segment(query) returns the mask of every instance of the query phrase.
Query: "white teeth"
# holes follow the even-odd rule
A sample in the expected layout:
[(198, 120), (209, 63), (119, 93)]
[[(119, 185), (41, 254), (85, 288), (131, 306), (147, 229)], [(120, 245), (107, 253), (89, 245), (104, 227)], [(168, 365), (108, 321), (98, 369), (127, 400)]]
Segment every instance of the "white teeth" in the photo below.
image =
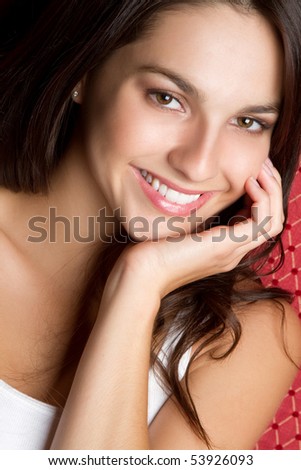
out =
[(168, 201), (173, 202), (177, 202), (178, 196), (180, 196), (180, 193), (174, 190), (169, 188), (167, 191), (166, 196), (165, 196)]
[(178, 198), (176, 202), (180, 204), (186, 204), (191, 203), (195, 201), (199, 198), (199, 195), (188, 195), (181, 193), (180, 193)]
[(183, 194), (179, 194), (177, 201), (178, 204), (187, 204), (187, 200), (189, 196), (186, 196), (188, 195), (181, 193)]
[(150, 185), (152, 183), (153, 177), (149, 174), (147, 174), (146, 180)]
[(140, 170), (141, 174), (148, 183), (157, 191), (163, 196), (165, 196), (168, 201), (179, 204), (188, 204), (196, 201), (202, 194), (194, 194), (192, 195), (181, 193), (170, 188), (165, 184), (161, 184), (158, 178), (155, 178), (149, 173), (145, 170)]
[(167, 190), (168, 192), (168, 188), (165, 184), (161, 184), (163, 185), (160, 185), (159, 192), (162, 196), (166, 196)]
[(157, 191), (159, 190), (160, 186), (160, 182), (156, 177), (152, 182), (152, 187)]

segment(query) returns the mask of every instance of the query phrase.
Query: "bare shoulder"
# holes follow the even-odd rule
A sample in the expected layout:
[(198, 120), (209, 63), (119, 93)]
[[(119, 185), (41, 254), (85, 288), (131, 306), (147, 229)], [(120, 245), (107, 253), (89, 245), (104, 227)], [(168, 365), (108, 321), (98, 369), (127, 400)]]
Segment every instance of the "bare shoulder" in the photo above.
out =
[[(212, 359), (209, 353), (198, 358), (193, 365), (189, 377), (189, 388), (200, 420), (210, 438), (214, 448), (227, 449), (252, 449), (272, 419), (298, 372), (298, 367), (301, 363), (301, 323), (294, 309), (287, 302), (259, 301), (241, 309), (238, 314), (242, 327), (241, 339), (233, 352), (225, 358), (220, 360)], [(194, 433), (180, 412), (174, 400), (170, 398), (162, 408), (153, 423), (150, 432), (153, 448), (205, 449), (206, 445)], [(220, 350), (227, 348), (225, 343)]]
[[(266, 350), (268, 346), (276, 348), (283, 352), (287, 349), (287, 352), (294, 361), (300, 364), (301, 358), (301, 346), (300, 342), (301, 334), (301, 322), (295, 309), (287, 302), (283, 300), (268, 300), (266, 301), (259, 301), (243, 308), (237, 315), (242, 325), (242, 338), (240, 346), (242, 349), (246, 343), (249, 347), (254, 343), (255, 348), (262, 348)], [(261, 345), (260, 341), (265, 339), (264, 344)]]
[(264, 365), (265, 362), (271, 367), (275, 365), (279, 371), (280, 363), (284, 365), (284, 378), (286, 377), (285, 370), (290, 377), (290, 370), (294, 377), (296, 370), (296, 365), (300, 366), (301, 362), (301, 322), (294, 308), (287, 302), (283, 300), (277, 300), (273, 301), (259, 301), (245, 308), (238, 316), (242, 326), (242, 337), (237, 349), (237, 354), (243, 359), (248, 350), (255, 356), (253, 360), (255, 364), (260, 351)]
[(0, 373), (3, 376), (9, 365), (12, 368), (8, 359), (14, 357), (18, 358), (17, 362), (21, 363), (21, 359), (26, 355), (22, 351), (26, 342), (31, 338), (31, 328), (33, 324), (38, 326), (39, 318), (37, 314), (33, 320), (33, 315), (39, 308), (40, 314), (40, 319), (43, 311), (39, 303), (39, 287), (41, 284), (30, 262), (18, 247), (13, 242), (5, 232), (0, 229), (0, 250), (1, 254), (0, 273)]

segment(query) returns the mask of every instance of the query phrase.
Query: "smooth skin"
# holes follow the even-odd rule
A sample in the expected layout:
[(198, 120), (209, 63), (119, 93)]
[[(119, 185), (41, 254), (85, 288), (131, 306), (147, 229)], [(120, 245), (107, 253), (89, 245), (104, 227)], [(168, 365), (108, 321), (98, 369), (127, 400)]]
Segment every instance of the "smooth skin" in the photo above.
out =
[[(140, 214), (152, 224), (155, 218), (163, 215), (145, 197), (141, 197), (141, 189), (137, 184), (133, 168), (144, 169), (188, 191), (205, 192), (214, 191), (214, 195), (197, 213), (205, 219), (227, 207), (245, 192), (245, 183), (250, 176), (257, 178), (261, 166), (269, 155), (270, 139), (278, 117), (282, 83), (282, 58), (279, 46), (270, 27), (260, 18), (243, 16), (226, 7), (219, 6), (214, 8), (191, 8), (179, 13), (169, 13), (162, 16), (154, 34), (116, 51), (103, 67), (79, 84), (77, 101), (82, 107), (81, 143), (93, 175), (109, 208), (119, 208), (126, 217), (125, 227), (132, 234), (129, 221)], [(159, 237), (173, 236), (167, 228), (169, 218), (166, 214), (166, 221), (159, 225)], [(165, 73), (182, 78), (188, 91), (184, 92)], [(146, 236), (152, 239), (153, 234), (151, 230), (139, 233), (139, 237)], [(186, 219), (179, 226), (189, 232), (190, 226)], [(165, 93), (171, 98), (164, 101)]]
[[(220, 227), (202, 233), (202, 244), (190, 237), (188, 220), (181, 222), (187, 234), (179, 243), (169, 243), (167, 222), (160, 226), (160, 240), (155, 243), (148, 241), (127, 247), (116, 263), (103, 290), (100, 306), (87, 308), (87, 315), (96, 319), (74, 378), (74, 369), (60, 373), (77, 320), (74, 313), (74, 294), (83, 291), (86, 269), (99, 248), (97, 244), (64, 243), (64, 232), (58, 228), (56, 243), (29, 244), (27, 222), (33, 214), (47, 214), (50, 205), (67, 217), (97, 215), (99, 207), (106, 207), (109, 214), (120, 206), (127, 219), (143, 214), (150, 222), (162, 215), (142, 191), (134, 175), (133, 168), (148, 169), (188, 191), (215, 191), (215, 195), (197, 213), (205, 219), (217, 213), (246, 192), (257, 209), (256, 221), (272, 216), (265, 228), (268, 236), (273, 237), (281, 231), (283, 224), (281, 180), (277, 171), (267, 159), (273, 127), (277, 120), (282, 87), (282, 61), (279, 44), (269, 24), (259, 16), (241, 14), (223, 4), (215, 8), (200, 7), (161, 14), (154, 31), (144, 38), (115, 52), (103, 69), (83, 78), (77, 87), (79, 94), (76, 99), (82, 110), (82, 120), (61, 166), (55, 176), (49, 196), (28, 196), (1, 191), (1, 243), (6, 255), (1, 267), (1, 310), (0, 373), (7, 382), (34, 397), (52, 402), (61, 400), (65, 407), (52, 447), (58, 449), (205, 449), (205, 445), (191, 430), (171, 398), (166, 402), (148, 429), (147, 424), (147, 388), (152, 328), (162, 297), (176, 288), (194, 280), (233, 269), (246, 253), (267, 241), (264, 235), (254, 239), (254, 219), (228, 228), (224, 243), (213, 243), (212, 238), (220, 234)], [(271, 419), (297, 372), (297, 368), (287, 356), (283, 343), (280, 312), (272, 302), (259, 302), (237, 313), (243, 324), (242, 340), (235, 351), (224, 361), (213, 361), (207, 353), (196, 360), (188, 378), (197, 410), (215, 448), (252, 448)], [(294, 311), (285, 303), (284, 340), (292, 360), (301, 362), (300, 326)], [(186, 79), (195, 88), (179, 86), (161, 73), (163, 68)], [(230, 234), (234, 229), (236, 237), (247, 236), (240, 244)], [(152, 238), (152, 230), (144, 234)]]

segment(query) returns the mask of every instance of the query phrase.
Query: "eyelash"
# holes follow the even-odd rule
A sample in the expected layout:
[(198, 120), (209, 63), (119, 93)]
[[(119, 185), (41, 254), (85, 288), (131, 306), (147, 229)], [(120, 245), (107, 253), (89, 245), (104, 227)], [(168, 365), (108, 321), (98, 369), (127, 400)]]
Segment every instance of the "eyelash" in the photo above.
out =
[[(155, 105), (164, 110), (166, 110), (172, 112), (185, 112), (185, 108), (183, 104), (181, 99), (180, 99), (172, 93), (167, 91), (162, 90), (150, 89), (152, 90), (147, 90), (147, 95), (152, 101)], [(177, 102), (181, 109), (182, 110), (170, 108), (169, 109), (168, 105), (161, 104), (157, 102), (156, 96), (159, 96), (157, 95), (168, 96), (171, 100), (171, 104), (174, 100), (175, 101)]]
[(260, 128), (256, 130), (250, 130), (250, 128), (242, 128), (244, 127), (237, 125), (239, 124), (233, 124), (236, 126), (242, 131), (252, 135), (260, 134), (272, 128), (274, 126), (268, 123), (254, 118), (249, 116), (239, 116), (236, 118), (234, 118), (230, 121), (238, 121), (239, 119), (243, 120), (244, 119), (248, 119), (257, 124), (261, 127)]
[[(148, 89), (147, 92), (147, 96), (151, 99), (153, 103), (161, 109), (172, 112), (185, 112), (185, 108), (183, 104), (181, 99), (180, 99), (172, 93), (167, 91), (154, 89)], [(235, 125), (242, 131), (247, 133), (251, 135), (255, 135), (271, 129), (274, 126), (268, 123), (254, 118), (249, 116), (239, 116), (236, 118), (234, 118), (230, 121), (237, 121), (240, 119), (249, 119), (260, 126), (260, 129), (255, 130), (251, 130), (248, 128), (244, 128), (236, 124)], [(179, 105), (183, 111), (176, 109), (170, 108), (166, 105), (158, 103), (157, 99), (158, 95), (165, 95), (171, 99), (171, 104), (175, 100)]]

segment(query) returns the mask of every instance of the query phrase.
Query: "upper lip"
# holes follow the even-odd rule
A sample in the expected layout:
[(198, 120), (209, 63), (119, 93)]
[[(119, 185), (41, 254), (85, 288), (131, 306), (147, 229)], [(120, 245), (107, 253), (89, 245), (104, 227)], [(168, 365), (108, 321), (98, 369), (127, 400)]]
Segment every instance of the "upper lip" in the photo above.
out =
[[(145, 168), (137, 168), (140, 172), (144, 170), (151, 174), (154, 178), (156, 178), (161, 182), (159, 183), (164, 184), (170, 188), (178, 192), (180, 192), (189, 195), (193, 195), (202, 194), (209, 191), (193, 190), (189, 190), (181, 187), (171, 182), (167, 179), (163, 177), (158, 175), (152, 171)], [(211, 191), (209, 192), (214, 192), (212, 191)]]

